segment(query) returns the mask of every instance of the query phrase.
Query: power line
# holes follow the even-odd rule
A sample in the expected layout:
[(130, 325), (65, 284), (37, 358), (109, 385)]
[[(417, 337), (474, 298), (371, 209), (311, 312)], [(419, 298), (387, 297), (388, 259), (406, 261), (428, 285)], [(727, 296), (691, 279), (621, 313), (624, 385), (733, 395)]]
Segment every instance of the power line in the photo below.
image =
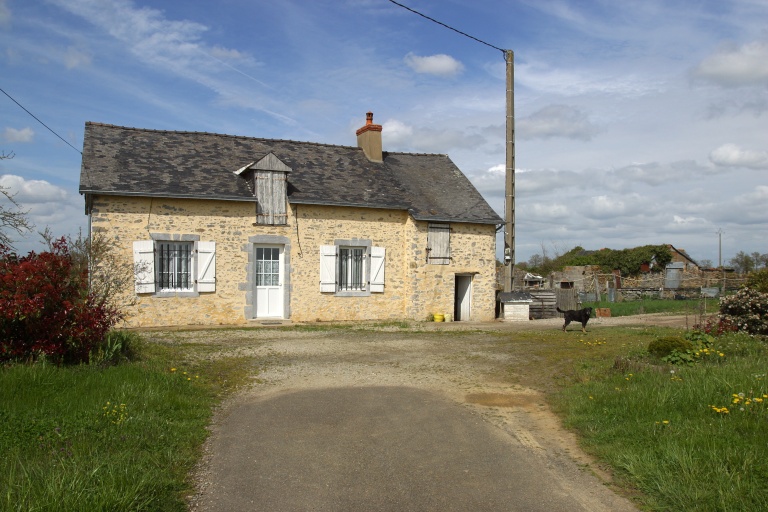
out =
[(503, 49), (489, 43), (450, 26), (426, 15), (402, 4), (394, 0), (389, 0), (390, 2), (424, 18), (442, 26), (451, 30), (485, 45), (500, 51), (506, 56), (506, 50)]
[(67, 141), (28, 110), (16, 100), (0, 87), (0, 91), (4, 94), (21, 108), (28, 114), (32, 117), (52, 133), (66, 144), (76, 151), (82, 155), (82, 152)]

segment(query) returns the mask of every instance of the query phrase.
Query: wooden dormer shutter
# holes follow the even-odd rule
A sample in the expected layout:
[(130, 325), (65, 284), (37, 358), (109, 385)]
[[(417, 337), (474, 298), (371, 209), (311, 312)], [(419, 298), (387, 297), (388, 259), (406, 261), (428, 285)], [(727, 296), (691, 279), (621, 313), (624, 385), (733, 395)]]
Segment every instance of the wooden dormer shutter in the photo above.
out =
[(450, 241), (450, 224), (430, 224), (428, 225), (427, 258), (428, 263), (433, 264), (448, 264), (451, 262)]
[(257, 200), (256, 215), (257, 224), (266, 225), (287, 225), (287, 210), (288, 174), (293, 170), (286, 165), (276, 156), (270, 152), (258, 161), (250, 163), (235, 171), (237, 175), (252, 182), (251, 188)]
[(257, 224), (278, 225), (283, 225), (287, 224), (287, 210), (286, 206), (287, 198), (287, 173), (274, 171), (256, 171), (254, 176), (255, 178), (255, 187), (257, 202)]

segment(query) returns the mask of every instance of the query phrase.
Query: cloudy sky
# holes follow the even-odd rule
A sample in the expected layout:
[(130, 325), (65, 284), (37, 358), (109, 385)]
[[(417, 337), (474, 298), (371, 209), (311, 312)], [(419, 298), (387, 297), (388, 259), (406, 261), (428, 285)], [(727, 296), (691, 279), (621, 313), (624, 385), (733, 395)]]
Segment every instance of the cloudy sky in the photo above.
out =
[[(448, 154), (502, 216), (504, 211), (505, 64), (502, 52), (419, 16), (387, 0), (0, 0), (0, 89), (0, 151), (15, 158), (0, 160), (0, 185), (12, 189), (39, 229), (49, 226), (57, 234), (75, 233), (87, 223), (78, 184), (84, 122), (91, 121), (146, 128), (197, 131), (351, 145), (368, 109), (382, 125), (385, 150)], [(516, 137), (516, 260), (524, 261), (545, 247), (550, 254), (580, 245), (588, 249), (670, 243), (689, 252), (693, 259), (717, 261), (720, 230), (724, 263), (739, 251), (768, 253), (768, 0), (647, 0), (640, 2), (608, 0), (401, 0), (406, 5), (496, 47), (514, 50)], [(19, 250), (36, 248), (32, 239), (17, 243)], [(61, 139), (28, 114), (13, 99), (51, 128)]]

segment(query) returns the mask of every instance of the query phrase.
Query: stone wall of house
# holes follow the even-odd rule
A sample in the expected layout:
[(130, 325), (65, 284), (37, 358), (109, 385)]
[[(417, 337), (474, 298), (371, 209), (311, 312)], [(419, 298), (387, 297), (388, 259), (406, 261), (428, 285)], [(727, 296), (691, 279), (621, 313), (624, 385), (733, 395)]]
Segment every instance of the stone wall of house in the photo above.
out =
[[(126, 323), (130, 327), (197, 324), (210, 325), (244, 323), (244, 294), (239, 285), (244, 279), (247, 257), (241, 246), (254, 229), (252, 225), (255, 221), (255, 204), (230, 201), (204, 201), (105, 196), (96, 196), (93, 201), (91, 217), (91, 229), (112, 239), (127, 261), (133, 261), (133, 241), (152, 239), (152, 234), (197, 235), (201, 241), (216, 241), (216, 292), (202, 293), (195, 297), (156, 297), (151, 294), (142, 294), (137, 297), (135, 306), (130, 308)], [(127, 294), (136, 297), (132, 289)]]
[(409, 287), (410, 293), (407, 299), (407, 317), (415, 319), (426, 319), (433, 314), (454, 314), (456, 275), (472, 276), (471, 306), (470, 320), (479, 321), (492, 321), (495, 317), (495, 225), (462, 224), (452, 223), (450, 237), (451, 261), (448, 265), (427, 264), (427, 241), (428, 223), (416, 222), (409, 218), (407, 224), (407, 233), (409, 248), (407, 259)]
[[(91, 230), (105, 234), (129, 262), (133, 259), (133, 241), (152, 239), (153, 234), (198, 236), (199, 241), (216, 241), (216, 291), (192, 297), (173, 296), (164, 297), (127, 291), (126, 298), (134, 298), (137, 304), (130, 308), (126, 324), (133, 327), (146, 326), (244, 324), (253, 317), (253, 298), (248, 281), (251, 275), (253, 236), (266, 235), (288, 239), (289, 255), (286, 282), (289, 288), (288, 318), (298, 322), (319, 321), (408, 319), (425, 320), (431, 313), (453, 313), (456, 274), (473, 275), (471, 320), (485, 321), (494, 319), (495, 226), (452, 224), (451, 245), (453, 259), (450, 265), (431, 265), (426, 263), (427, 223), (414, 221), (405, 211), (306, 205), (290, 205), (288, 213), (288, 224), (284, 226), (255, 225), (255, 204), (245, 202), (97, 196), (92, 201)], [(371, 245), (386, 248), (386, 276), (384, 292), (362, 297), (342, 297), (320, 291), (320, 246), (351, 239), (369, 240)]]
[[(291, 265), (291, 319), (295, 321), (362, 320), (400, 319), (407, 318), (405, 308), (406, 285), (403, 265), (405, 248), (403, 241), (408, 213), (403, 211), (307, 205), (292, 205), (296, 212), (289, 216), (293, 237)], [(334, 245), (335, 241), (353, 239), (370, 241), (372, 246), (385, 247), (386, 253), (384, 293), (373, 293), (364, 297), (342, 297), (334, 294), (320, 292), (320, 259), (319, 246), (324, 245)]]

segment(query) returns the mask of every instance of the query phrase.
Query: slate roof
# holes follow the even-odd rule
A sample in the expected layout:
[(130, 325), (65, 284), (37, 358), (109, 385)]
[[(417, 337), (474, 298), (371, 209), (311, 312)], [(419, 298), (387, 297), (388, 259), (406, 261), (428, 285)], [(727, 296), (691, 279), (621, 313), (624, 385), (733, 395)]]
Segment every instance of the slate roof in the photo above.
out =
[(501, 224), (502, 220), (447, 155), (384, 152), (383, 163), (370, 162), (359, 147), (194, 132), (149, 130), (86, 122), (79, 193), (110, 195), (255, 201), (247, 181), (234, 172), (271, 152), (291, 169), (288, 178), (288, 201), (293, 204), (335, 205), (406, 210), (417, 220)]

